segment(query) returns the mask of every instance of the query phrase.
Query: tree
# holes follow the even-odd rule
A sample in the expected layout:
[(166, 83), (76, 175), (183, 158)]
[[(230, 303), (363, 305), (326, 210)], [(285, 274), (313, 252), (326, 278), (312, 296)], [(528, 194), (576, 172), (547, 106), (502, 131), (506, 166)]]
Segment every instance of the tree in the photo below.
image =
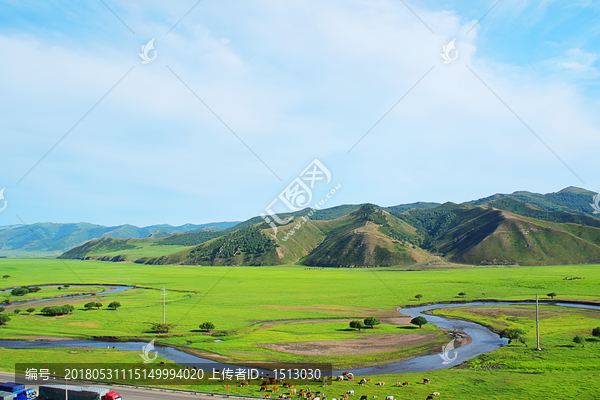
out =
[(556, 296), (558, 295), (554, 292), (550, 292), (552, 293), (547, 294), (547, 296), (552, 298), (552, 299)]
[(44, 315), (51, 316), (55, 316), (67, 314), (71, 313), (74, 311), (74, 307), (70, 305), (65, 305), (61, 306), (44, 307), (39, 311)]
[(62, 287), (58, 287), (58, 290), (62, 290)]
[(19, 309), (14, 309), (13, 311), (15, 315), (17, 315), (22, 311)]
[(2, 312), (6, 309), (5, 308), (0, 306), (0, 312)]
[(63, 287), (65, 288), (69, 288), (70, 286), (70, 284), (64, 284)]
[(423, 296), (420, 294), (418, 294), (414, 296), (417, 300), (420, 300)]
[(577, 335), (573, 338), (573, 342), (579, 344), (581, 344), (584, 348), (585, 340), (584, 336), (580, 335)]
[(205, 322), (201, 324), (200, 323), (199, 328), (208, 332), (215, 329), (215, 325), (211, 322)]
[(592, 335), (596, 337), (600, 337), (600, 327), (597, 327), (592, 330)]
[(358, 329), (360, 333), (361, 329), (365, 328), (365, 327), (362, 321), (358, 320), (354, 320), (349, 323), (349, 326), (354, 329)]
[(499, 333), (501, 338), (514, 339), (519, 339), (526, 333), (519, 329), (512, 329), (508, 328)]
[(94, 305), (97, 309), (100, 309), (103, 305), (103, 304), (99, 302), (95, 302)]
[(368, 317), (363, 321), (364, 323), (364, 325), (369, 327), (372, 328), (376, 325), (380, 324), (380, 321), (375, 317)]
[(84, 307), (85, 308), (89, 310), (90, 310), (95, 307), (96, 307), (96, 302), (89, 302), (85, 304)]
[(38, 292), (43, 289), (42, 288), (38, 286), (34, 286), (36, 287), (29, 287), (29, 291), (32, 293)]
[(9, 316), (5, 314), (1, 314), (0, 317), (0, 326), (5, 325), (11, 320)]
[(121, 303), (117, 301), (112, 301), (108, 306), (108, 308), (116, 310), (121, 307)]
[(31, 307), (26, 310), (29, 314), (30, 314), (34, 312), (35, 310), (35, 308)]
[(428, 322), (425, 317), (421, 316), (419, 316), (414, 318), (409, 322), (414, 325), (418, 325), (420, 329), (424, 324), (425, 326)]
[(464, 298), (467, 294), (466, 292), (462, 292), (458, 293), (459, 296)]
[(10, 278), (10, 275), (4, 275), (3, 278), (6, 279)]
[(152, 332), (159, 333), (168, 333), (170, 329), (170, 326), (167, 324), (158, 323), (154, 323), (152, 326)]
[(19, 288), (16, 288), (11, 291), (11, 295), (16, 296), (24, 296), (24, 295), (29, 293), (29, 288), (27, 287), (23, 287)]

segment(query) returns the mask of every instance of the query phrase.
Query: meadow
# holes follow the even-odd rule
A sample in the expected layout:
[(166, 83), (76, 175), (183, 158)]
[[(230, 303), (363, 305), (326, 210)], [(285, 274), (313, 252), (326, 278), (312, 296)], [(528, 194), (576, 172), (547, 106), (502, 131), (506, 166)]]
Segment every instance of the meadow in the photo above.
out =
[[(162, 285), (167, 289), (167, 323), (174, 324), (170, 336), (157, 338), (157, 342), (183, 347), (198, 354), (230, 360), (328, 361), (344, 367), (374, 364), (407, 358), (439, 348), (443, 338), (438, 327), (427, 325), (420, 329), (391, 322), (398, 314), (396, 308), (426, 303), (481, 299), (522, 300), (557, 292), (556, 300), (600, 301), (600, 268), (596, 265), (410, 270), (362, 269), (308, 269), (302, 266), (254, 267), (219, 267), (157, 266), (77, 260), (1, 259), (0, 276), (11, 275), (9, 279), (0, 279), (0, 286), (5, 288), (26, 285), (59, 284), (116, 284), (137, 285), (137, 289), (95, 298), (106, 304), (114, 300), (123, 303), (119, 310), (84, 310), (83, 305), (91, 298), (52, 301), (44, 304), (74, 304), (74, 315), (47, 317), (37, 314), (12, 316), (10, 305), (6, 311), (13, 319), (0, 329), (0, 338), (70, 337), (75, 338), (107, 337), (152, 339), (158, 335), (149, 332), (151, 324), (162, 321)], [(380, 378), (389, 383), (407, 380), (412, 383), (410, 388), (359, 387), (353, 382), (338, 382), (325, 390), (329, 398), (338, 396), (348, 384), (358, 394), (380, 395), (395, 394), (397, 398), (426, 397), (428, 391), (439, 391), (447, 398), (538, 398), (540, 394), (550, 398), (591, 398), (587, 390), (596, 372), (600, 356), (597, 342), (590, 340), (583, 349), (570, 342), (573, 335), (589, 331), (600, 323), (596, 312), (543, 307), (544, 353), (533, 352), (531, 307), (498, 306), (494, 312), (481, 312), (474, 308), (437, 310), (437, 314), (473, 320), (495, 328), (514, 326), (526, 330), (529, 348), (515, 343), (488, 354), (481, 355), (456, 368), (419, 374), (388, 375)], [(430, 346), (419, 343), (388, 352), (324, 356), (311, 356), (278, 351), (276, 345), (359, 340), (369, 338), (376, 340), (386, 335), (409, 335), (416, 332), (430, 337)], [(92, 354), (85, 349), (73, 354), (63, 349), (25, 350), (0, 349), (0, 369), (10, 370), (13, 360), (45, 357), (53, 350), (53, 360), (77, 358), (82, 363)], [(348, 320), (377, 316), (384, 322), (375, 329), (348, 330)], [(110, 350), (94, 350), (94, 357), (105, 354), (127, 358), (132, 354)], [(197, 326), (207, 320), (216, 325), (214, 333), (201, 332)], [(231, 393), (257, 394), (257, 388), (238, 388), (230, 385)], [(423, 376), (432, 379), (431, 388), (416, 384)], [(569, 396), (559, 397), (563, 388)], [(563, 280), (575, 276), (585, 279)]]

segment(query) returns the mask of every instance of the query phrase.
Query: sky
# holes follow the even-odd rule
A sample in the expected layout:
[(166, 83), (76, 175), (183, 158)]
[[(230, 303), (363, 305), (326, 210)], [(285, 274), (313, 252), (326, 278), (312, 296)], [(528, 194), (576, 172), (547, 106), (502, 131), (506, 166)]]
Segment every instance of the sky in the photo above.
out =
[[(316, 203), (338, 186), (325, 205), (372, 203), (387, 206), (419, 201), (460, 202), (519, 190), (546, 193), (574, 186), (600, 191), (600, 61), (600, 1), (476, 0), (472, 1), (358, 0), (153, 1), (111, 0), (85, 2), (0, 0), (0, 159), (2, 163), (0, 189), (4, 188), (4, 200), (0, 200), (0, 226), (36, 222), (89, 222), (107, 225), (133, 224), (138, 226), (244, 220), (262, 213), (317, 158), (330, 175), (310, 187), (310, 201)], [(146, 64), (139, 54), (152, 38), (154, 43)], [(271, 208), (278, 213), (288, 211), (281, 199)], [(444, 65), (443, 48), (454, 39), (455, 50), (449, 50)]]

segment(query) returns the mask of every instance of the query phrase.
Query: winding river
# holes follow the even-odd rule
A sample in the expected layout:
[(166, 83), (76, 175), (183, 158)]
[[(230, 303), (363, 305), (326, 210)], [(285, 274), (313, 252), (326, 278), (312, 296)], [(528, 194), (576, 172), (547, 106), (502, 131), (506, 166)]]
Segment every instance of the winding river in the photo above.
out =
[[(440, 354), (422, 356), (399, 362), (350, 370), (345, 370), (361, 376), (414, 372), (423, 372), (448, 368), (459, 364), (466, 360), (497, 349), (507, 344), (508, 339), (501, 339), (498, 335), (482, 325), (473, 322), (423, 314), (424, 312), (437, 309), (472, 306), (532, 305), (530, 302), (478, 302), (451, 304), (436, 304), (402, 309), (401, 313), (412, 317), (423, 316), (431, 323), (441, 328), (460, 331), (470, 336), (472, 340), (470, 344), (452, 351), (447, 355), (454, 361), (444, 364)], [(139, 353), (146, 342), (112, 342), (96, 340), (44, 340), (36, 341), (14, 340), (0, 340), (0, 347), (9, 348), (43, 348), (62, 347), (101, 348), (114, 347), (119, 350), (133, 351)], [(233, 367), (210, 360), (194, 356), (168, 346), (155, 345), (156, 352), (163, 357), (177, 363), (191, 365), (205, 363)], [(132, 286), (104, 285), (71, 285), (75, 286), (104, 286), (112, 289), (93, 295), (100, 296), (130, 290)], [(541, 304), (565, 307), (591, 309), (600, 311), (600, 305), (588, 305), (576, 303), (549, 303), (541, 302)], [(22, 304), (56, 300), (55, 298), (30, 301), (25, 301), (11, 304)], [(93, 294), (63, 296), (59, 300), (77, 297), (91, 296)]]

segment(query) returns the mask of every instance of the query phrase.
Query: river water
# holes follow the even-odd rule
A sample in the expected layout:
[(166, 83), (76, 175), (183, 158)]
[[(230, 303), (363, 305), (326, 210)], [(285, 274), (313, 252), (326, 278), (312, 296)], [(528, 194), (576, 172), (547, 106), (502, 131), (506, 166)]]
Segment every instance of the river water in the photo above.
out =
[[(532, 303), (512, 302), (473, 302), (457, 304), (436, 304), (402, 309), (400, 312), (411, 317), (424, 316), (431, 323), (441, 328), (460, 331), (470, 336), (472, 340), (470, 344), (456, 349), (448, 353), (448, 358), (454, 360), (445, 364), (439, 354), (422, 356), (399, 362), (350, 370), (345, 370), (361, 376), (414, 372), (423, 372), (452, 367), (478, 355), (490, 352), (507, 344), (508, 339), (501, 339), (498, 335), (482, 325), (473, 322), (423, 314), (423, 312), (443, 308), (482, 306), (523, 305), (532, 305)], [(142, 347), (148, 342), (112, 342), (96, 340), (62, 340), (54, 341), (44, 340), (36, 341), (14, 340), (0, 340), (0, 347), (9, 348), (38, 348), (67, 347), (94, 348), (113, 348), (141, 353)], [(208, 359), (194, 356), (168, 346), (155, 345), (156, 352), (163, 357), (177, 363), (189, 365), (207, 363), (218, 365), (232, 367), (236, 366), (222, 364)], [(600, 306), (574, 303), (539, 303), (564, 307), (600, 310)], [(89, 286), (105, 286), (115, 288), (96, 295), (105, 295), (124, 291), (134, 288), (129, 286), (105, 285), (85, 285)], [(20, 304), (48, 301), (57, 299), (47, 299), (27, 302), (13, 303)], [(83, 296), (67, 296), (59, 299), (78, 297)], [(532, 318), (536, 315), (532, 309)]]

